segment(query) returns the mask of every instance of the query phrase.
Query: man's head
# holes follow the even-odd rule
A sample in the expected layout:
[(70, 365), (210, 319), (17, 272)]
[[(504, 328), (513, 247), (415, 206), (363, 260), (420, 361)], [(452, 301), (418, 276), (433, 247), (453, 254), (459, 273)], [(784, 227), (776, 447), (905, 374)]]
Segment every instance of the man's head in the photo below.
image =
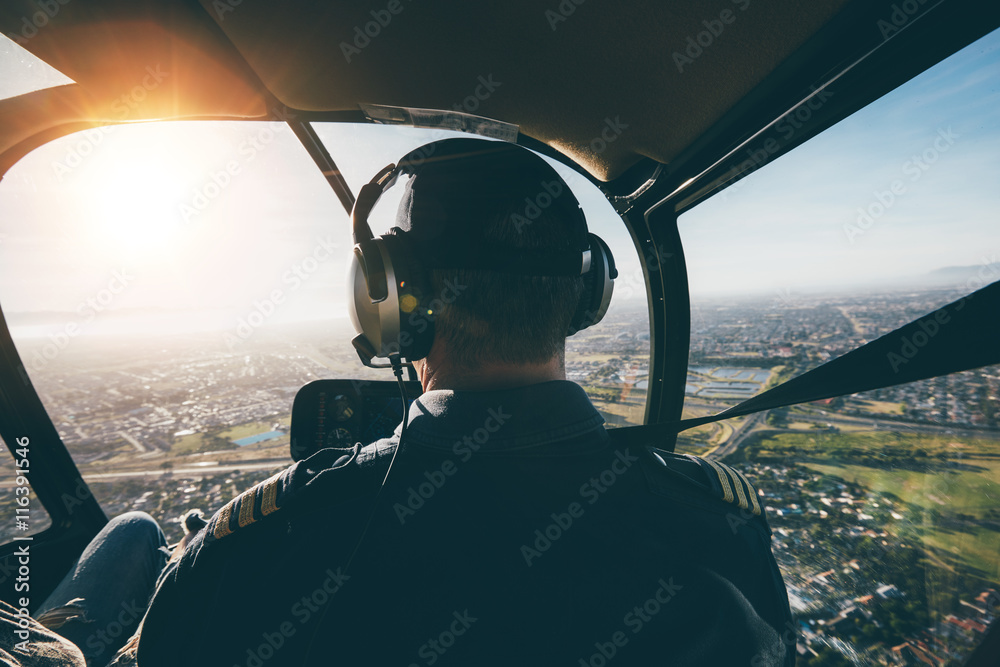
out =
[(565, 339), (583, 288), (583, 279), (577, 275), (527, 275), (510, 269), (470, 268), (485, 266), (502, 257), (571, 255), (588, 247), (586, 224), (578, 203), (564, 181), (543, 159), (519, 146), (473, 139), (455, 139), (433, 143), (407, 156), (415, 174), (407, 184), (397, 215), (396, 225), (406, 232), (417, 261), (429, 269), (430, 296), (438, 308), (432, 315), (435, 330), (434, 349), (444, 352), (453, 367), (475, 370), (498, 365), (541, 365), (556, 360), (561, 369)]

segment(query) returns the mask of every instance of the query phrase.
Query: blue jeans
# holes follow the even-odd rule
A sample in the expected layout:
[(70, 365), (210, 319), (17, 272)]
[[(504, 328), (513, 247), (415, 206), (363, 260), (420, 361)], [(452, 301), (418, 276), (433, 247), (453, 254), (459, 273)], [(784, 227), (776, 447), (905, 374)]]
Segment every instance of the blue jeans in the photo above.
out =
[(74, 599), (83, 598), (72, 605), (82, 610), (82, 616), (70, 620), (54, 630), (76, 644), (86, 657), (88, 666), (99, 667), (107, 663), (135, 631), (144, 615), (159, 575), (169, 556), (164, 534), (154, 519), (144, 512), (129, 512), (111, 520), (93, 539), (54, 591), (34, 612), (35, 619), (44, 612), (68, 605)]

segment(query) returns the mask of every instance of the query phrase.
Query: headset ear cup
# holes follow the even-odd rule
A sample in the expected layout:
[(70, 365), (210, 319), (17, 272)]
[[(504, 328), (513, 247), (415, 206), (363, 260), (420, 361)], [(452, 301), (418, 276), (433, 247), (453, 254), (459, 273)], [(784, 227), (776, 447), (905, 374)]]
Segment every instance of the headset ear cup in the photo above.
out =
[(617, 271), (610, 248), (601, 238), (589, 232), (588, 239), (591, 251), (591, 269), (583, 275), (584, 287), (576, 311), (571, 322), (567, 336), (571, 336), (579, 331), (599, 323), (607, 312), (613, 292), (613, 281), (617, 276)]
[(406, 232), (394, 228), (390, 234), (379, 237), (392, 261), (397, 300), (396, 304), (399, 325), (398, 348), (402, 357), (408, 361), (412, 361), (425, 358), (430, 351), (434, 335), (434, 314), (429, 306), (431, 300), (430, 277), (416, 259), (406, 238)]
[[(386, 330), (394, 328), (392, 324), (387, 322), (385, 302), (390, 295), (386, 281), (386, 267), (383, 261), (383, 253), (380, 240), (374, 239), (356, 245), (349, 265), (347, 281), (350, 317), (358, 334), (364, 337), (368, 344), (378, 355), (382, 355), (386, 344)], [(373, 296), (370, 289), (372, 283), (386, 286), (384, 294)]]

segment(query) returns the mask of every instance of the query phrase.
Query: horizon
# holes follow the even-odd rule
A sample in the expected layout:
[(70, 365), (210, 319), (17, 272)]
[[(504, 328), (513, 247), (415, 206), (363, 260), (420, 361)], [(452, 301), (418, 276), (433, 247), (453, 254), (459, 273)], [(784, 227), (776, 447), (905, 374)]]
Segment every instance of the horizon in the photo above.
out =
[[(103, 319), (103, 325), (83, 331), (72, 337), (85, 339), (142, 337), (150, 340), (197, 335), (214, 335), (222, 341), (228, 336), (248, 332), (247, 339), (258, 331), (274, 333), (283, 330), (334, 327), (338, 333), (342, 330), (355, 331), (347, 313), (328, 313), (300, 319), (278, 318), (252, 324), (243, 316), (234, 324), (228, 320), (222, 325), (214, 311), (149, 306), (111, 310)], [(692, 294), (692, 308), (746, 304), (756, 306), (764, 304), (775, 309), (791, 309), (803, 307), (824, 299), (901, 299), (909, 297), (943, 295), (952, 300), (968, 293), (968, 285), (940, 284), (923, 286), (899, 285), (891, 289), (858, 288), (833, 291), (818, 289), (779, 293), (766, 291), (698, 296)], [(51, 328), (53, 323), (62, 324), (67, 316), (76, 315), (71, 311), (21, 311), (5, 313), (8, 326), (15, 339), (34, 344), (60, 334)], [(615, 318), (633, 314), (648, 316), (648, 305), (639, 298), (623, 301), (612, 301), (612, 307), (601, 326), (610, 324)], [(164, 326), (155, 317), (171, 322), (173, 326)]]
[[(0, 233), (0, 303), (16, 331), (18, 320), (44, 313), (71, 314), (70, 324), (99, 328), (87, 301), (101, 296), (101, 313), (194, 313), (207, 320), (198, 330), (227, 330), (259, 309), (254, 305), (275, 298), (266, 319), (275, 323), (346, 319), (346, 268), (352, 246), (348, 217), (323, 177), (283, 123), (174, 121), (101, 128), (67, 136), (38, 148), (14, 166), (0, 184), (7, 210)], [(997, 204), (994, 183), (1000, 168), (1000, 122), (995, 113), (1000, 96), (991, 83), (1000, 71), (1000, 31), (986, 36), (820, 134), (679, 216), (692, 301), (911, 290), (932, 272), (956, 268), (993, 274), (1000, 246), (993, 219)], [(315, 123), (316, 129), (355, 192), (377, 168), (427, 141), (451, 135), (440, 131), (367, 124)], [(646, 302), (645, 279), (629, 233), (602, 192), (574, 171), (549, 159), (585, 208), (590, 227), (611, 245), (620, 269), (612, 309)], [(37, 88), (69, 81), (15, 44), (0, 44), (0, 96), (21, 93), (29, 78)], [(922, 171), (868, 225), (858, 228), (859, 211), (880, 212), (879, 195), (888, 197), (892, 183), (913, 168), (909, 158), (937, 142), (943, 148), (932, 168)], [(402, 188), (395, 187), (372, 217), (375, 231), (389, 227)], [(87, 168), (66, 168), (74, 154)]]

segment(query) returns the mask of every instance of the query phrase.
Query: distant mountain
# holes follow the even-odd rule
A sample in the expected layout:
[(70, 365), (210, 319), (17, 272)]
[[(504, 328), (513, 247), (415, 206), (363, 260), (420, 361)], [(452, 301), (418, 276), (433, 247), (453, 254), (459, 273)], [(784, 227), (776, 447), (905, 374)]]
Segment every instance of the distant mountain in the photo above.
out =
[[(76, 311), (39, 310), (33, 311), (16, 311), (5, 313), (8, 323), (15, 323), (22, 326), (32, 325), (64, 324), (68, 322), (94, 318), (99, 314), (94, 309), (81, 303), (81, 308)], [(185, 312), (158, 308), (120, 308), (110, 309), (101, 313), (102, 317), (142, 317)]]
[(956, 266), (944, 267), (931, 271), (916, 279), (916, 284), (921, 286), (948, 287), (967, 287), (974, 290), (985, 286), (1000, 279), (1000, 262), (981, 264), (970, 266)]

